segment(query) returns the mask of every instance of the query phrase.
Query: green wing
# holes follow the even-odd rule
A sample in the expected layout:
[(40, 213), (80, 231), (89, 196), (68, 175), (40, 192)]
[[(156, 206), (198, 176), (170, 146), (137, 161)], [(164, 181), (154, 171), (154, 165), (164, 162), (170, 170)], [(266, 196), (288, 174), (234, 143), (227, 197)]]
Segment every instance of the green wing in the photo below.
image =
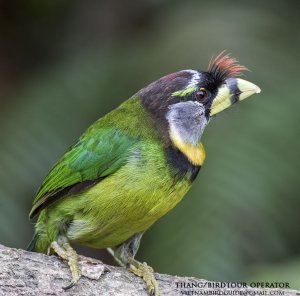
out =
[(102, 179), (118, 170), (126, 161), (130, 149), (137, 140), (125, 134), (121, 131), (117, 129), (100, 127), (96, 124), (91, 127), (79, 140), (76, 144), (71, 147), (62, 157), (46, 177), (41, 186), (34, 200), (32, 209), (29, 215), (30, 219), (34, 217), (44, 208), (61, 198), (90, 187)]

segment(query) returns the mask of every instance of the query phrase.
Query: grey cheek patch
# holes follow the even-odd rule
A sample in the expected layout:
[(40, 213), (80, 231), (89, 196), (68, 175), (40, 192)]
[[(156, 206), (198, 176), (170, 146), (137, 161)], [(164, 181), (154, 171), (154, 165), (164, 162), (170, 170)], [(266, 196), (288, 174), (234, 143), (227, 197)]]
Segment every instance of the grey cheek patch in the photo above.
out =
[(207, 124), (207, 120), (205, 114), (205, 109), (203, 105), (197, 102), (193, 101), (186, 102), (182, 102), (169, 106), (169, 111), (166, 116), (169, 123), (171, 129), (175, 130), (178, 135), (183, 142), (197, 146), (200, 140), (204, 129)]

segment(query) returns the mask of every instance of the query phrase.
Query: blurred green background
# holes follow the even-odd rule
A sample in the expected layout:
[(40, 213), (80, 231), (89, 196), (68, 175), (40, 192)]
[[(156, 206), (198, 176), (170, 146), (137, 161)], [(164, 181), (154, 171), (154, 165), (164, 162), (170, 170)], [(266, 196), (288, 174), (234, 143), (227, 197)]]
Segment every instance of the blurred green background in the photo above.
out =
[[(34, 195), (44, 177), (58, 158), (90, 124), (147, 84), (168, 73), (187, 68), (206, 69), (209, 59), (225, 49), (251, 70), (245, 77), (261, 87), (263, 93), (233, 107), (211, 121), (203, 139), (207, 152), (206, 162), (191, 191), (177, 207), (154, 225), (144, 236), (138, 258), (151, 264), (158, 272), (190, 276), (222, 281), (288, 281), (293, 288), (300, 288), (300, 234), (299, 223), (300, 201), (299, 190), (300, 152), (300, 121), (299, 56), (300, 46), (298, 1), (170, 1), (166, 0), (122, 1), (33, 0), (23, 1), (0, 1), (0, 243), (14, 247), (25, 248), (33, 234), (33, 224), (28, 221), (28, 215)], [(82, 253), (109, 261), (109, 256), (103, 251), (82, 249)]]

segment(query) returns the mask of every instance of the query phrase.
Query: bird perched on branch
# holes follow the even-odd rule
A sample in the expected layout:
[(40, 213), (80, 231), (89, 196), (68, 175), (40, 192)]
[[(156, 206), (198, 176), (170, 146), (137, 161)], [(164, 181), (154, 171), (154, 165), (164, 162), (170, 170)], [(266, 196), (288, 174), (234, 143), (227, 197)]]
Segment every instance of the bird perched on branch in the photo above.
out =
[(144, 279), (150, 294), (159, 295), (159, 289), (151, 267), (134, 259), (144, 232), (155, 222), (180, 202), (192, 185), (205, 159), (205, 150), (200, 140), (204, 129), (212, 116), (232, 105), (260, 91), (256, 85), (236, 77), (246, 68), (238, 64), (234, 58), (222, 53), (211, 61), (207, 71), (185, 70), (170, 74), (161, 78), (142, 89), (114, 110), (92, 124), (73, 146), (64, 154), (45, 178), (34, 200), (30, 218), (38, 216), (33, 239), (28, 250), (46, 253), (54, 252), (69, 263), (73, 281), (65, 289), (72, 287), (81, 278), (81, 271), (75, 250), (71, 246), (72, 242), (96, 248), (107, 248), (118, 263)]

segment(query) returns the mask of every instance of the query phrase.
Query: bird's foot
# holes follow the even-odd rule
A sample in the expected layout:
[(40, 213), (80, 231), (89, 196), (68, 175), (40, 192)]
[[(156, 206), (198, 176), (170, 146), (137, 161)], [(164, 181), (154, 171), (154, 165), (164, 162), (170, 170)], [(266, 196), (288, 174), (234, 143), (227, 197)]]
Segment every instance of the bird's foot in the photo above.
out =
[(148, 291), (151, 296), (160, 296), (158, 284), (155, 278), (153, 268), (147, 265), (147, 263), (141, 263), (133, 259), (134, 260), (130, 260), (128, 270), (140, 277), (145, 281), (147, 288)]
[(78, 260), (78, 256), (76, 252), (70, 245), (68, 242), (64, 242), (62, 245), (58, 244), (59, 243), (55, 241), (51, 243), (51, 247), (62, 259), (66, 260), (69, 266), (71, 272), (72, 278), (72, 280), (70, 284), (62, 288), (65, 290), (72, 288), (79, 280), (81, 276), (81, 270), (79, 266)]

